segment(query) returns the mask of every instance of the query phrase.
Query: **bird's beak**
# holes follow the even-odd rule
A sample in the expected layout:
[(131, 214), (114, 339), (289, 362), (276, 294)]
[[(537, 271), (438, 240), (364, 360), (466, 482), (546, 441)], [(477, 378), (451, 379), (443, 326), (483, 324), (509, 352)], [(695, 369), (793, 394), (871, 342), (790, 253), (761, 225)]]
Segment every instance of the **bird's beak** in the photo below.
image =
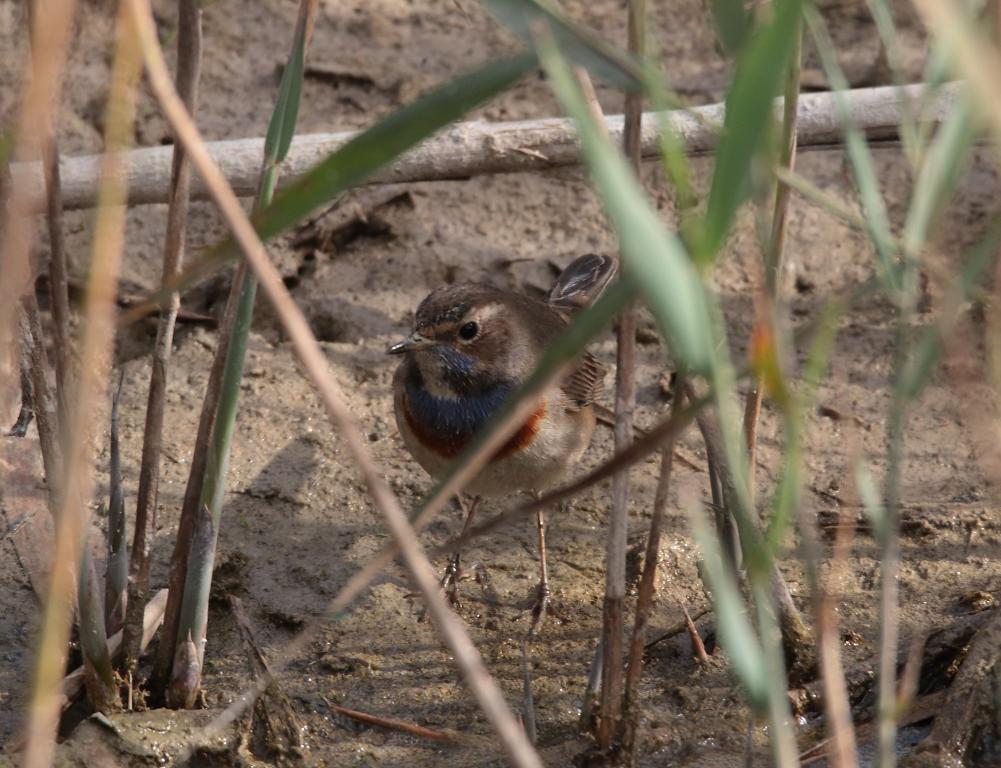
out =
[(415, 331), (406, 338), (391, 345), (387, 349), (387, 354), (402, 354), (406, 352), (425, 348), (432, 345), (433, 341)]

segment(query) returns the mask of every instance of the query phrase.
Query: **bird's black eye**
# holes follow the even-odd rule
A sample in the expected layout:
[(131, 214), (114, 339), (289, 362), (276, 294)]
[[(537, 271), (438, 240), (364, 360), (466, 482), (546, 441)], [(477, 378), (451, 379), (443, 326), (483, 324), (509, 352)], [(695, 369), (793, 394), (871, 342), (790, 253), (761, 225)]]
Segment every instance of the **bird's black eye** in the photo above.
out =
[(470, 321), (461, 326), (458, 332), (460, 338), (466, 341), (470, 341), (476, 337), (479, 331), (479, 325), (474, 321)]

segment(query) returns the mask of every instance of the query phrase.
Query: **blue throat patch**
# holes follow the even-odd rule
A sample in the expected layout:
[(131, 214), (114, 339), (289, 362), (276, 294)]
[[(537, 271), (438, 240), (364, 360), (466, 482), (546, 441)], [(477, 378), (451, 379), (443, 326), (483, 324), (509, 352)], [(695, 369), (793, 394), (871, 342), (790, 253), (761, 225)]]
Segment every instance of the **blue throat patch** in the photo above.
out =
[(415, 370), (406, 380), (405, 386), (409, 408), (413, 417), (430, 431), (444, 438), (459, 439), (468, 438), (481, 429), (496, 412), (513, 388), (510, 382), (502, 382), (483, 392), (464, 394), (457, 399), (435, 396), (425, 389), (419, 372)]

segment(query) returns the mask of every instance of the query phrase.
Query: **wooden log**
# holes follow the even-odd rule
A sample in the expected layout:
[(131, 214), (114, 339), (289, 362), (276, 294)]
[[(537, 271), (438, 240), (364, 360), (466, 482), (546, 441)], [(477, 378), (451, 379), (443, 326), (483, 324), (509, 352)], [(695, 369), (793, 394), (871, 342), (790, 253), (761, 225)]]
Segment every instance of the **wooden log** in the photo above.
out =
[[(478, 175), (539, 171), (581, 163), (575, 128), (569, 119), (553, 118), (493, 123), (478, 121), (458, 123), (430, 138), (375, 174), (367, 183), (374, 184), (460, 179)], [(851, 120), (872, 139), (896, 137), (903, 98), (918, 98), (925, 90), (924, 83), (902, 87), (884, 86), (847, 91)], [(171, 174), (172, 146), (156, 146), (129, 151), (121, 165), (131, 205), (166, 203)], [(251, 196), (256, 190), (264, 142), (262, 138), (209, 142), (209, 151), (238, 196)], [(833, 92), (802, 94), (798, 107), (798, 143), (800, 150), (839, 144), (841, 140), (841, 124)], [(724, 104), (715, 104), (667, 113), (666, 119), (681, 138), (688, 154), (704, 154), (714, 150), (723, 121)], [(64, 206), (68, 209), (90, 208), (96, 203), (99, 155), (62, 158), (60, 165)], [(295, 138), (282, 170), (282, 183), (288, 184), (357, 134), (349, 132), (301, 135)], [(41, 163), (14, 163), (11, 168), (13, 184), (26, 186), (33, 210), (44, 211), (45, 197)], [(945, 84), (928, 102), (921, 119), (939, 123), (959, 96), (962, 82)], [(641, 154), (645, 159), (658, 156), (660, 115), (648, 112), (642, 119)], [(621, 142), (624, 120), (622, 115), (607, 116), (606, 123), (613, 142)], [(192, 198), (208, 199), (203, 181), (196, 176), (192, 181)], [(781, 115), (782, 99), (776, 100), (776, 112)]]

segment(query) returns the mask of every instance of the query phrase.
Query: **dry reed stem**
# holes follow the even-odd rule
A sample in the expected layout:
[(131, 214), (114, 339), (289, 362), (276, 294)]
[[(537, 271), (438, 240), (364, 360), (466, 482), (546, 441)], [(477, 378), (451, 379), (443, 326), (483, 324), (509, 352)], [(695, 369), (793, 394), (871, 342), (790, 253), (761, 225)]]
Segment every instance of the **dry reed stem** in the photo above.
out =
[(435, 625), (449, 648), (480, 706), (496, 731), (508, 756), (516, 766), (541, 766), (541, 761), (526, 738), (458, 618), (450, 611), (438, 589), (437, 579), (402, 509), (368, 450), (367, 443), (351, 416), (340, 389), (328, 370), (326, 359), (304, 317), (285, 287), (241, 205), (217, 166), (213, 162), (197, 129), (174, 90), (157, 40), (151, 10), (146, 0), (126, 0), (125, 4), (138, 28), (151, 86), (164, 112), (201, 176), (209, 186), (215, 199), (290, 339), (307, 376), (316, 388), (330, 420), (348, 447), (376, 505), (384, 514), (391, 534), (400, 547), (405, 566), (423, 596)]
[[(463, 179), (478, 175), (543, 171), (582, 163), (578, 138), (572, 119), (547, 118), (522, 121), (490, 123), (479, 121), (460, 122), (406, 152), (365, 182), (373, 185)], [(659, 114), (645, 112), (641, 133), (642, 157), (652, 160), (661, 157), (661, 126), (674, 130), (687, 155), (706, 155), (715, 149), (723, 122), (724, 105), (719, 103)], [(852, 121), (872, 139), (894, 138), (901, 118), (902, 99), (917, 99), (927, 92), (925, 84), (911, 84), (899, 91), (896, 85), (857, 89), (846, 92)], [(129, 152), (124, 161), (132, 205), (167, 202), (170, 183), (172, 150), (168, 147), (148, 147)], [(833, 93), (802, 94), (797, 117), (799, 149), (841, 149), (842, 127)], [(251, 196), (256, 193), (264, 138), (209, 142), (210, 155), (219, 164), (238, 195)], [(308, 171), (321, 160), (356, 136), (357, 132), (297, 135), (283, 164), (283, 177), (287, 184)], [(64, 159), (62, 167), (63, 197), (67, 209), (93, 207), (98, 158), (92, 155)], [(43, 210), (45, 199), (41, 167), (36, 163), (16, 163), (11, 167), (12, 177), (34, 210)], [(941, 87), (929, 102), (926, 118), (933, 123), (939, 122), (954, 108), (960, 84), (952, 83)], [(613, 141), (622, 141), (624, 116), (612, 114), (603, 120)], [(192, 180), (192, 199), (203, 200), (209, 197), (205, 183), (197, 177)], [(781, 115), (782, 101), (776, 100), (776, 114)]]
[(49, 507), (54, 519), (59, 511), (60, 499), (59, 488), (62, 481), (63, 466), (57, 409), (48, 380), (49, 367), (45, 347), (44, 333), (34, 290), (25, 294), (22, 300), (22, 350), (27, 354), (30, 372), (31, 405), (35, 417), (45, 474)]
[[(611, 753), (613, 739), (617, 734), (622, 705), (623, 677), (622, 660), (623, 652), (622, 645), (628, 517), (629, 465), (613, 476), (611, 509), (606, 556), (606, 582), (600, 648), (603, 657), (600, 692), (600, 713), (596, 726), (597, 748), (603, 753)], [(635, 312), (631, 301), (620, 314), (617, 331), (617, 354), (614, 431), (614, 443), (617, 452), (625, 449), (632, 440), (632, 416), (635, 398)], [(626, 99), (622, 141), (628, 155), (635, 158), (637, 170), (641, 158), (640, 135), (642, 99), (631, 94)], [(607, 122), (587, 70), (575, 65), (573, 72), (586, 103), (597, 125), (608, 135)], [(639, 44), (635, 37), (634, 24), (630, 28), (630, 43)], [(633, 18), (633, 6), (631, 2), (629, 13), (630, 22)]]
[[(51, 138), (61, 87), (62, 73), (69, 45), (75, 0), (45, 0), (44, 13), (32, 14), (30, 34), (31, 47), (22, 78), (22, 102), (18, 120), (14, 161), (23, 162), (47, 155), (46, 139)], [(32, 289), (29, 253), (34, 234), (34, 223), (31, 214), (33, 206), (31, 191), (15, 182), (10, 184), (3, 226), (3, 244), (0, 253), (0, 373), (0, 412), (12, 396), (11, 385), (18, 381), (17, 368), (19, 364), (15, 326), (20, 299), (27, 291)]]
[[(827, 754), (833, 768), (858, 768), (858, 757), (855, 731), (842, 658), (838, 616), (829, 591), (821, 581), (819, 570), (814, 567), (810, 572), (814, 597), (815, 621), (817, 630), (818, 664), (824, 692), (824, 711), (830, 742)], [(828, 572), (830, 580), (842, 578), (847, 569), (850, 551), (851, 529), (845, 525), (837, 531)], [(806, 557), (811, 563), (820, 563), (819, 537), (815, 521), (804, 521), (800, 529)], [(849, 458), (858, 455), (858, 438), (854, 421), (848, 418), (846, 427)], [(846, 505), (841, 511), (842, 518), (848, 514), (848, 506), (859, 501), (854, 481), (849, 478), (846, 484)], [(849, 460), (849, 466), (854, 466), (854, 460)]]
[[(93, 445), (99, 406), (106, 388), (115, 328), (115, 295), (123, 242), (126, 192), (121, 185), (120, 152), (131, 140), (135, 105), (134, 101), (140, 66), (136, 41), (123, 9), (116, 22), (116, 50), (106, 120), (107, 131), (101, 201), (96, 220), (88, 288), (84, 311), (85, 326), (76, 396), (69, 422), (61, 509), (57, 519), (52, 573), (37, 652), (24, 765), (37, 768), (51, 764), (56, 726), (60, 710), (58, 691), (66, 660), (76, 567), (89, 517), (89, 503), (93, 488)], [(47, 16), (43, 28), (53, 22)]]
[[(134, 673), (138, 660), (142, 628), (143, 607), (149, 592), (149, 574), (153, 534), (156, 528), (159, 471), (167, 377), (176, 320), (180, 304), (179, 292), (174, 291), (161, 311), (153, 352), (138, 486), (134, 533), (131, 553), (127, 607), (124, 628), (124, 650), (121, 667)], [(183, 264), (190, 193), (191, 165), (183, 148), (175, 140), (169, 206), (163, 258), (161, 285), (166, 286), (180, 274)], [(190, 114), (196, 115), (201, 64), (201, 11), (198, 0), (178, 0), (177, 62), (176, 85), (179, 96)]]
[[(65, 423), (67, 418), (66, 400), (69, 392), (69, 382), (72, 358), (68, 277), (64, 234), (62, 226), (62, 215), (63, 211), (60, 170), (60, 155), (58, 145), (58, 114), (55, 114), (42, 143), (42, 162), (45, 186), (46, 206), (46, 219), (50, 243), (50, 249), (48, 265), (50, 308), (54, 328), (53, 341), (55, 359), (57, 415), (60, 423)], [(29, 23), (33, 29), (39, 0), (29, 0)]]
[[(629, 648), (623, 705), (622, 743), (624, 752), (633, 754), (635, 747), (635, 737), (639, 719), (639, 683), (642, 672), (647, 629), (656, 591), (656, 578), (664, 513), (667, 503), (673, 466), (674, 447), (679, 435), (672, 435), (661, 450), (660, 467), (644, 556), (643, 569), (638, 587), (634, 625)], [(673, 417), (684, 405), (684, 376), (678, 372), (672, 387), (673, 397), (671, 411)]]
[(217, 347), (207, 382), (175, 542), (170, 561), (168, 582), (170, 592), (166, 603), (164, 625), (151, 678), (151, 689), (158, 693), (165, 688), (170, 678), (175, 652), (189, 558), (208, 459), (208, 454), (222, 383), (228, 346), (235, 322), (239, 290), (247, 266), (246, 262), (241, 261), (234, 275), (231, 289), (217, 335)]

